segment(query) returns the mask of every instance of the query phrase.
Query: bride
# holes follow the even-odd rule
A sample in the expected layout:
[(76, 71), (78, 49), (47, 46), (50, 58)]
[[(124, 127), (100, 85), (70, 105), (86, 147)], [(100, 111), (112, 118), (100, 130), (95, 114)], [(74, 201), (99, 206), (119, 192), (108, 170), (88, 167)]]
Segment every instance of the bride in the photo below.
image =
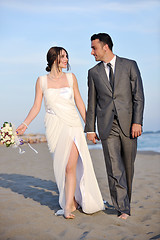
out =
[(22, 124), (17, 129), (17, 134), (19, 135), (23, 134), (32, 120), (36, 117), (40, 110), (43, 96), (44, 98), (46, 112), (45, 117), (46, 136), (50, 152), (53, 153), (53, 164), (55, 177), (59, 192), (59, 203), (62, 209), (61, 211), (66, 219), (71, 219), (75, 217), (73, 213), (79, 205), (85, 213), (90, 214), (104, 209), (103, 201), (95, 175), (91, 159), (80, 119), (78, 114), (78, 110), (84, 122), (86, 113), (84, 104), (79, 91), (76, 76), (72, 73), (64, 73), (62, 69), (69, 69), (68, 54), (64, 48), (60, 47), (51, 47), (47, 54), (47, 63), (46, 71), (50, 73), (44, 76), (38, 77), (36, 85), (35, 101), (28, 115)]

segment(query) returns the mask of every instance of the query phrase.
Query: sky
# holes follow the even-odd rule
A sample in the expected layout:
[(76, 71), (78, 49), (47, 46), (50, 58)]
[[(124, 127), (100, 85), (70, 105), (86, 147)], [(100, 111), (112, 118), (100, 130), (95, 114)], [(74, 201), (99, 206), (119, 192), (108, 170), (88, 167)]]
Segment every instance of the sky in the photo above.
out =
[[(87, 71), (97, 63), (91, 53), (91, 45), (90, 38), (94, 33), (105, 32), (111, 36), (114, 44), (113, 51), (118, 56), (135, 60), (139, 67), (142, 76), (145, 94), (144, 131), (155, 131), (160, 130), (160, 47), (160, 0), (98, 0), (83, 0), (79, 1), (71, 0), (65, 1), (45, 0), (0, 0), (0, 126), (6, 121), (11, 122), (16, 126), (23, 122), (34, 102), (35, 90), (35, 84), (38, 77), (46, 74), (46, 54), (50, 47), (55, 46), (62, 46), (68, 51), (71, 70), (77, 77), (80, 91), (86, 106), (87, 106)], [(45, 110), (43, 101), (41, 111), (29, 126), (28, 133), (45, 133), (44, 120)]]

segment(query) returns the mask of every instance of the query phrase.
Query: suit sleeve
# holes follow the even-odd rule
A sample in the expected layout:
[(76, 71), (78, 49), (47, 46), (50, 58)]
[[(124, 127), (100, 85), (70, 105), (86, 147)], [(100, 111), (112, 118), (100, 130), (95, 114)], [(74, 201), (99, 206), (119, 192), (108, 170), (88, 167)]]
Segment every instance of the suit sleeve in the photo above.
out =
[(96, 91), (94, 83), (90, 70), (88, 72), (88, 104), (86, 116), (86, 123), (85, 127), (84, 132), (96, 132), (96, 125), (95, 127), (96, 119)]
[(133, 112), (132, 123), (140, 124), (143, 125), (143, 120), (144, 102), (144, 98), (143, 85), (141, 75), (138, 67), (136, 62), (134, 61), (132, 61), (131, 72), (131, 80), (132, 94), (133, 108)]

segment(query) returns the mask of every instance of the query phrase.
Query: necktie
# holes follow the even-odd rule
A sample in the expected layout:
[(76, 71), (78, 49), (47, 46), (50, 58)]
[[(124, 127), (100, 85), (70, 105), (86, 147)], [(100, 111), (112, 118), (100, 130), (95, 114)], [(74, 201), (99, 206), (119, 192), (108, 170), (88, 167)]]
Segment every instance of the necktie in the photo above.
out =
[(113, 70), (111, 64), (112, 63), (108, 63), (107, 65), (109, 68), (109, 81), (113, 91), (114, 88), (114, 79)]

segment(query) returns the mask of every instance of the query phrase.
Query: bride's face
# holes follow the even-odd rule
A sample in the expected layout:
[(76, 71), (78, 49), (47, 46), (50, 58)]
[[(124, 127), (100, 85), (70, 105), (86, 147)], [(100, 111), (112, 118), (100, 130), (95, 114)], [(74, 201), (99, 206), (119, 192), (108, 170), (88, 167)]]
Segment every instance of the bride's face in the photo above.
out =
[(61, 53), (60, 51), (59, 60), (59, 67), (62, 68), (67, 68), (68, 59), (67, 56), (66, 52), (62, 49)]

